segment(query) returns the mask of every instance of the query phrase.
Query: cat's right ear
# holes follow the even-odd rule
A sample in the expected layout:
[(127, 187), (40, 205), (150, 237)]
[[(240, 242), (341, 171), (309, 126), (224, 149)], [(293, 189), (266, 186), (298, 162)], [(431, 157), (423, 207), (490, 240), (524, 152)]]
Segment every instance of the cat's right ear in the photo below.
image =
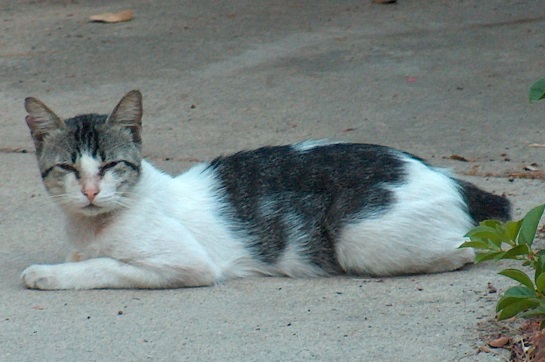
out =
[(40, 150), (44, 137), (54, 130), (60, 130), (66, 128), (65, 122), (39, 100), (32, 97), (25, 98), (24, 106), (28, 114), (25, 119), (29, 128), (37, 150)]
[(108, 117), (106, 123), (115, 124), (130, 129), (133, 137), (133, 142), (141, 142), (142, 114), (143, 116), (142, 95), (139, 90), (132, 90), (123, 97)]

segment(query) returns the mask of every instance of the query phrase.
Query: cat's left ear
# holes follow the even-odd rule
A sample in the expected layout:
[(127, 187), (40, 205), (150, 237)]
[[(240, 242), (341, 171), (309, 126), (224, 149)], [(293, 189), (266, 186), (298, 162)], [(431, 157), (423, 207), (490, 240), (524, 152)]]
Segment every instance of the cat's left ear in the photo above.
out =
[(134, 142), (141, 142), (141, 133), (142, 123), (141, 123), (143, 111), (142, 102), (142, 95), (139, 90), (132, 90), (125, 95), (117, 105), (107, 119), (106, 123), (113, 124), (129, 128), (132, 133)]

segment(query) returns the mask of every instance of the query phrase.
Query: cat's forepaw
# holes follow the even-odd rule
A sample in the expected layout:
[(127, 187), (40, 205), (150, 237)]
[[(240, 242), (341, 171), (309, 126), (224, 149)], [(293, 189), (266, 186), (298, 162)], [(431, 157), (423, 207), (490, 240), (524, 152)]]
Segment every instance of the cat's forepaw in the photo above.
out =
[(61, 285), (60, 281), (54, 270), (54, 266), (50, 265), (31, 265), (22, 272), (21, 277), (24, 283), (28, 288), (35, 289), (50, 290), (63, 289)]

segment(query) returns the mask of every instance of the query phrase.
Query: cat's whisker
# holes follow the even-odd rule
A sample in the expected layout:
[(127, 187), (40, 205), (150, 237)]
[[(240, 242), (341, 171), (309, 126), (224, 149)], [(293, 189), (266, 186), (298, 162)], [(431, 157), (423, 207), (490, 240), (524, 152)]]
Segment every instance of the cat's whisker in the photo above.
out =
[(73, 200), (69, 198), (60, 198), (62, 199), (57, 199), (56, 202), (57, 204), (62, 206), (66, 205), (70, 205), (73, 204)]
[(54, 195), (50, 196), (50, 200), (51, 198), (54, 202), (62, 204), (66, 203), (70, 201), (70, 197), (66, 194), (61, 194), (63, 195)]
[(135, 203), (134, 199), (126, 198), (121, 197), (123, 198), (118, 198), (115, 202), (116, 205), (124, 208), (128, 208), (134, 205)]
[(31, 198), (27, 201), (31, 204), (41, 207), (41, 206), (50, 205), (51, 203), (51, 197), (48, 195), (40, 195)]

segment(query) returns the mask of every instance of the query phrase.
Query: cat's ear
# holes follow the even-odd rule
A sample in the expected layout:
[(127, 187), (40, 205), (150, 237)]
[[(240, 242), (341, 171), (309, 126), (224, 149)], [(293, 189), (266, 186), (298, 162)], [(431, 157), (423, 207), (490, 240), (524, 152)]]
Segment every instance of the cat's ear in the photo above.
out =
[(29, 128), (37, 150), (40, 150), (44, 137), (48, 135), (52, 131), (64, 129), (66, 128), (65, 122), (39, 100), (32, 97), (25, 98), (24, 106), (28, 114), (25, 119)]
[(134, 142), (141, 142), (141, 131), (142, 123), (141, 123), (143, 111), (142, 102), (142, 94), (137, 90), (132, 90), (123, 97), (108, 117), (106, 123), (113, 124), (129, 128), (132, 133)]

